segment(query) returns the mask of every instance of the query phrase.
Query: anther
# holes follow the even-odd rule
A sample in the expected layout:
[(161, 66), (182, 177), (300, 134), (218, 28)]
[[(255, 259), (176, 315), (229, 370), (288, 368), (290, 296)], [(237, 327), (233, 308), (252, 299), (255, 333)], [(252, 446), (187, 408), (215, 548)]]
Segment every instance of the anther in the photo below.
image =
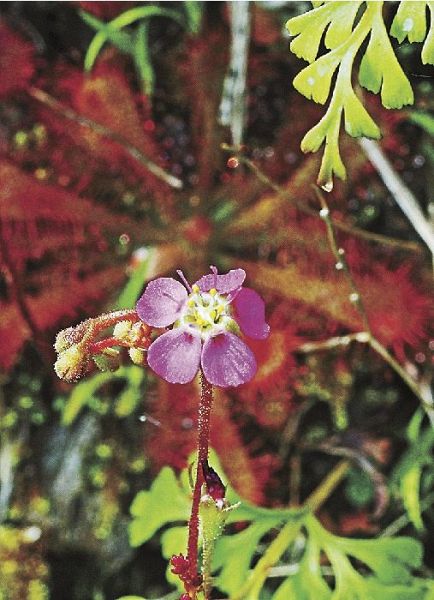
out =
[(209, 294), (212, 296), (214, 296), (218, 293), (217, 292), (216, 288), (213, 288), (209, 290)]
[(192, 288), (192, 292), (195, 293), (199, 293), (200, 289), (198, 285), (197, 284), (193, 284)]

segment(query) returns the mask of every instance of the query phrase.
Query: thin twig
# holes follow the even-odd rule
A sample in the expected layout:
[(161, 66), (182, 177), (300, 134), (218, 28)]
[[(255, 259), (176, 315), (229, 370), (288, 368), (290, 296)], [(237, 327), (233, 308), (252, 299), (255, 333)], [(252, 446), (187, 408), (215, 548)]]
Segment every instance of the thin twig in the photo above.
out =
[(432, 398), (427, 396), (419, 385), (380, 342), (375, 337), (370, 329), (368, 316), (364, 306), (363, 300), (353, 277), (347, 261), (344, 250), (339, 248), (334, 230), (334, 224), (330, 218), (327, 203), (323, 195), (317, 187), (315, 190), (322, 207), (320, 215), (326, 223), (329, 242), (334, 256), (340, 261), (341, 269), (346, 277), (352, 290), (350, 299), (357, 308), (363, 320), (365, 326), (367, 339), (359, 339), (358, 341), (366, 341), (377, 354), (379, 354), (410, 388), (420, 401), (434, 428), (434, 406), (432, 402)]
[(324, 220), (327, 230), (328, 241), (336, 261), (336, 268), (342, 270), (349, 284), (352, 291), (350, 295), (350, 300), (357, 308), (363, 320), (364, 328), (371, 337), (372, 333), (370, 326), (368, 316), (361, 296), (359, 292), (345, 256), (345, 250), (339, 246), (334, 229), (334, 224), (331, 219), (330, 215), (330, 211), (324, 196), (316, 186), (313, 186), (318, 199), (321, 205), (320, 217)]
[(379, 174), (385, 185), (393, 196), (395, 200), (409, 220), (416, 231), (434, 255), (434, 230), (424, 215), (415, 197), (396, 172), (376, 141), (365, 138), (360, 138), (359, 143), (370, 161)]
[(79, 114), (72, 109), (64, 105), (41, 89), (32, 86), (28, 91), (29, 95), (39, 102), (45, 105), (65, 118), (91, 130), (121, 145), (132, 158), (144, 166), (155, 176), (170, 186), (176, 189), (182, 189), (183, 183), (180, 179), (168, 173), (162, 168), (150, 159), (138, 148), (121, 135), (107, 127), (84, 116)]
[[(241, 150), (237, 147), (231, 146), (227, 144), (222, 144), (221, 148), (225, 151), (229, 152), (235, 156), (239, 162), (243, 164), (254, 173), (258, 180), (275, 191), (281, 197), (293, 204), (302, 212), (314, 217), (318, 217), (318, 212), (311, 208), (302, 201), (294, 196), (286, 189), (278, 184), (270, 178), (252, 161), (243, 155)], [(348, 234), (373, 242), (398, 248), (409, 251), (418, 252), (423, 251), (421, 245), (415, 242), (400, 240), (354, 227), (345, 223), (337, 221), (332, 221), (334, 227)]]

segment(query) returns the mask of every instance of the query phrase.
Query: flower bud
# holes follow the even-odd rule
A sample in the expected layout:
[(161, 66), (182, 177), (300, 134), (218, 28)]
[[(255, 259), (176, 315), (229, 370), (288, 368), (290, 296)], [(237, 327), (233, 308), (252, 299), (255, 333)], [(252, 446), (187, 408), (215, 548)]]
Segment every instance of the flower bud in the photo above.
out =
[(146, 364), (146, 356), (144, 351), (140, 349), (136, 348), (130, 348), (128, 351), (130, 357), (132, 362), (137, 365), (140, 366), (145, 366)]
[(77, 344), (82, 340), (84, 335), (86, 332), (86, 323), (84, 322), (74, 327), (70, 327), (60, 331), (57, 335), (54, 345), (55, 350), (58, 354), (71, 347), (72, 345)]
[(74, 344), (61, 352), (54, 366), (55, 371), (58, 377), (66, 381), (71, 382), (78, 380), (82, 376), (86, 369), (88, 364), (88, 358), (82, 348), (78, 344)]
[(125, 341), (129, 341), (132, 329), (132, 322), (127, 320), (119, 321), (115, 326), (113, 332), (113, 336), (120, 340)]

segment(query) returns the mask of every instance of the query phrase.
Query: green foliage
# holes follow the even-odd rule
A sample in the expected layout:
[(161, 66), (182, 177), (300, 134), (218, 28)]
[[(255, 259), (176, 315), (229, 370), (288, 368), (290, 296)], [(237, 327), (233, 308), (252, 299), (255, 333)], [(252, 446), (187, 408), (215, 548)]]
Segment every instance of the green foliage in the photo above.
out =
[[(86, 71), (91, 71), (99, 54), (105, 43), (110, 42), (122, 52), (129, 54), (133, 60), (145, 95), (152, 96), (155, 77), (152, 65), (149, 44), (149, 20), (154, 17), (171, 18), (192, 33), (198, 33), (200, 27), (202, 12), (201, 2), (184, 2), (185, 14), (171, 9), (162, 8), (156, 5), (138, 6), (125, 11), (108, 23), (102, 21), (90, 14), (83, 11), (80, 13), (84, 21), (97, 32), (90, 44), (85, 57), (84, 66)], [(136, 28), (130, 28), (133, 24)]]
[[(313, 515), (307, 515), (304, 520), (307, 535), (305, 549), (297, 571), (294, 575), (290, 575), (278, 589), (274, 595), (272, 600), (285, 600), (292, 597), (302, 600), (364, 600), (380, 598), (391, 600), (414, 600), (423, 598), (426, 591), (425, 584), (411, 576), (411, 571), (421, 566), (422, 558), (422, 548), (419, 542), (406, 537), (363, 540), (344, 538), (332, 534), (325, 530)], [(330, 563), (335, 583), (334, 591), (330, 588), (322, 571), (321, 553), (326, 555)], [(364, 564), (364, 569), (359, 571), (353, 565), (350, 558)]]
[[(425, 598), (428, 582), (412, 577), (412, 570), (420, 568), (422, 561), (422, 545), (417, 541), (407, 537), (371, 539), (353, 539), (336, 536), (325, 530), (315, 517), (305, 509), (271, 509), (258, 507), (242, 500), (241, 505), (227, 515), (227, 524), (242, 523), (244, 527), (237, 533), (222, 535), (217, 541), (213, 559), (214, 585), (231, 597), (237, 597), (249, 576), (252, 563), (258, 554), (258, 547), (285, 524), (292, 523), (292, 536), (287, 550), (291, 549), (294, 539), (304, 531), (305, 544), (301, 558), (296, 565), (296, 572), (289, 575), (272, 596), (272, 600), (285, 600), (293, 597), (299, 600), (364, 600), (380, 598), (391, 600), (413, 600)], [(137, 546), (149, 540), (158, 530), (165, 528), (161, 538), (163, 554), (167, 559), (185, 550), (187, 533), (186, 526), (190, 512), (191, 495), (188, 484), (188, 470), (184, 471), (178, 480), (171, 468), (164, 467), (149, 490), (138, 493), (131, 507), (132, 520), (129, 527), (130, 545)], [(330, 577), (323, 570), (323, 554), (328, 558), (335, 582), (335, 590), (330, 587)], [(226, 496), (231, 504), (241, 500), (229, 485)], [(219, 467), (217, 459), (213, 453), (211, 460), (212, 464)], [(168, 571), (168, 580), (176, 584), (172, 575)], [(261, 594), (268, 592), (265, 588)]]
[(86, 405), (92, 406), (96, 404), (98, 399), (97, 394), (98, 390), (104, 386), (115, 381), (121, 380), (125, 380), (126, 386), (120, 394), (116, 398), (114, 406), (114, 412), (120, 418), (125, 417), (132, 413), (139, 403), (143, 395), (142, 384), (145, 378), (145, 374), (142, 368), (133, 365), (122, 367), (114, 372), (108, 372), (98, 373), (87, 379), (85, 379), (75, 386), (65, 404), (62, 415), (62, 424), (67, 426), (71, 424)]
[(392, 489), (398, 489), (409, 518), (415, 527), (420, 530), (423, 529), (422, 511), (421, 504), (421, 483), (423, 471), (428, 467), (432, 468), (431, 462), (432, 450), (434, 446), (434, 429), (430, 426), (422, 429), (423, 414), (422, 410), (417, 410), (410, 422), (407, 429), (407, 436), (409, 443), (409, 447), (400, 460), (393, 473), (391, 479), (391, 483)]
[[(360, 63), (358, 78), (361, 86), (374, 93), (380, 93), (383, 105), (387, 108), (399, 108), (413, 103), (414, 99), (412, 88), (397, 59), (386, 30), (382, 14), (383, 2), (357, 0), (352, 2), (331, 2), (315, 3), (312, 10), (289, 20), (287, 25), (290, 35), (295, 36), (290, 45), (291, 50), (299, 57), (310, 63), (294, 79), (294, 87), (302, 94), (317, 103), (324, 104), (331, 94), (331, 98), (327, 111), (317, 125), (307, 132), (301, 143), (302, 152), (316, 152), (325, 141), (324, 153), (317, 183), (329, 192), (333, 186), (333, 174), (344, 180), (346, 171), (339, 152), (339, 135), (343, 115), (345, 131), (352, 137), (366, 137), (378, 139), (381, 135), (378, 127), (366, 110), (353, 89), (352, 80), (354, 62), (368, 36), (369, 41)], [(401, 42), (407, 37), (410, 42), (422, 42), (426, 35), (426, 6), (430, 3), (402, 0), (389, 32)], [(434, 64), (434, 27), (433, 23), (422, 50), (422, 62)], [(318, 57), (319, 48), (322, 38), (327, 51), (323, 56)], [(332, 81), (337, 69), (337, 76), (331, 93)], [(357, 20), (358, 13), (363, 10), (361, 17)]]

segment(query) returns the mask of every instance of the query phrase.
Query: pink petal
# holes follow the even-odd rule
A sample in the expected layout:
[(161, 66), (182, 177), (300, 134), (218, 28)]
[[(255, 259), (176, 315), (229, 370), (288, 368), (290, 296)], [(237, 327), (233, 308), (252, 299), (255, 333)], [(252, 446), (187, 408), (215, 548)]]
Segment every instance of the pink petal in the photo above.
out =
[(151, 345), (148, 350), (147, 357), (148, 364), (154, 371), (158, 375), (170, 383), (175, 383), (184, 384), (193, 380), (199, 368), (201, 352), (201, 340), (199, 336), (180, 328), (176, 328), (159, 336)]
[(136, 306), (136, 310), (141, 320), (150, 326), (159, 327), (165, 327), (172, 324), (179, 318), (188, 295), (184, 286), (179, 282), (171, 278), (159, 278), (149, 282), (143, 294), (138, 301)]
[(253, 378), (256, 372), (257, 367), (255, 358), (252, 352), (242, 340), (232, 333), (226, 332), (205, 341), (202, 352), (201, 362), (203, 371), (206, 378), (211, 384), (224, 388), (232, 386), (237, 386), (246, 382)]
[(201, 277), (195, 284), (199, 286), (200, 290), (206, 292), (215, 287), (219, 293), (224, 294), (234, 291), (242, 286), (246, 276), (244, 269), (235, 269), (230, 271), (224, 275), (217, 275), (211, 274)]
[(244, 334), (253, 339), (265, 339), (269, 336), (270, 329), (269, 325), (265, 322), (265, 303), (256, 291), (249, 288), (242, 288), (233, 301), (233, 305), (235, 309), (235, 318), (241, 329)]

